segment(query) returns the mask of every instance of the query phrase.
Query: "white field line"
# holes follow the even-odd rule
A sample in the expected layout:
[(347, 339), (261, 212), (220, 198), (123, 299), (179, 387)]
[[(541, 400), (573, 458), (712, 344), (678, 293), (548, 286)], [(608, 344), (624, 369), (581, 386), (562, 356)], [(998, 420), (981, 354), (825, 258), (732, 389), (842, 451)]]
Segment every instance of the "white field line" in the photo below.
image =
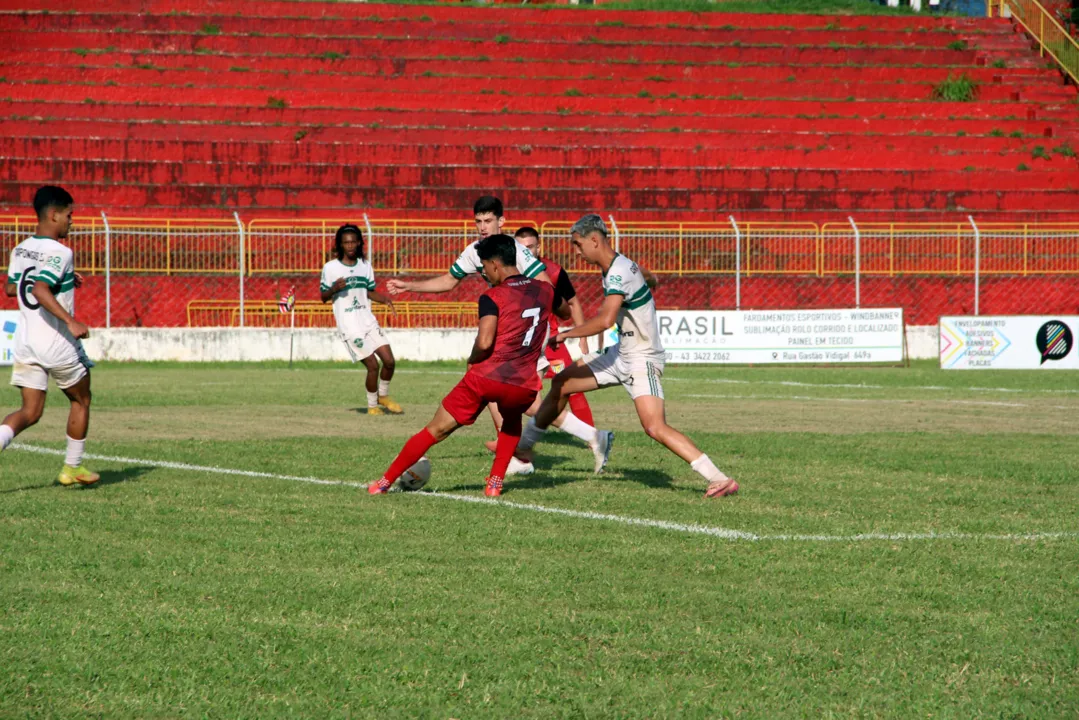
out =
[(919, 403), (936, 403), (946, 405), (959, 405), (1016, 408), (1029, 408), (1063, 410), (1079, 410), (1079, 405), (1065, 406), (1032, 405), (1023, 403), (992, 401), (977, 401), (924, 398), (901, 399), (889, 398), (846, 398), (792, 395), (767, 395), (757, 394), (745, 395), (723, 394), (688, 394), (683, 397), (707, 399), (770, 400), (790, 400), (820, 402), (828, 402), (878, 404), (898, 404), (909, 405)]
[[(829, 542), (833, 543), (879, 541), (958, 540), (987, 541), (1035, 541), (1078, 538), (1079, 532), (1071, 531), (989, 534), (951, 532), (899, 533), (862, 533), (853, 535), (791, 534), (760, 535), (732, 529), (567, 509), (481, 497), (435, 492), (420, 492), (411, 494), (421, 497), (496, 506), (586, 520), (606, 522), (665, 530), (687, 534), (704, 535), (732, 541), (767, 542)], [(173, 462), (91, 454), (86, 454), (87, 459), (134, 465), (138, 464), (161, 468), (244, 477), (284, 480), (322, 485), (343, 486), (365, 489), (365, 483), (323, 479)], [(11, 449), (47, 455), (63, 456), (65, 451), (17, 443)]]
[(747, 385), (770, 385), (811, 388), (817, 387), (824, 388), (866, 389), (877, 390), (903, 390), (991, 392), (1010, 393), (1079, 394), (1079, 389), (1025, 389), (994, 387), (967, 387), (929, 386), (901, 386), (849, 383), (814, 383), (790, 381), (743, 380), (720, 378), (679, 378), (665, 377), (663, 381), (702, 383)]

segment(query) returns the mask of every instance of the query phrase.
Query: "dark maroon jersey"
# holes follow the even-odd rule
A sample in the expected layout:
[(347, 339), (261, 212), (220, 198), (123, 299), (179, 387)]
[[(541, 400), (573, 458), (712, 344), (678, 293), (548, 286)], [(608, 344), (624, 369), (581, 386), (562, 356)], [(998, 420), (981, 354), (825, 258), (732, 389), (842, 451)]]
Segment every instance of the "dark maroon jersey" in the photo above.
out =
[(499, 318), (492, 356), (474, 366), (472, 370), (491, 380), (538, 390), (542, 386), (537, 374), (537, 363), (544, 346), (548, 324), (555, 298), (555, 290), (550, 284), (519, 275), (508, 279), (498, 286), (490, 289), (479, 298), (480, 317), (493, 314)]

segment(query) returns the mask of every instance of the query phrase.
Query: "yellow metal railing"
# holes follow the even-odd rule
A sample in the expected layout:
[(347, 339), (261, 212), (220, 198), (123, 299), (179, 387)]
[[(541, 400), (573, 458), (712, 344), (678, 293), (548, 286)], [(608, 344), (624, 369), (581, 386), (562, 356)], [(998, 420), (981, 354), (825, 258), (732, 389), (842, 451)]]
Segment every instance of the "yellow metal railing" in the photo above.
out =
[[(737, 230), (728, 222), (627, 222), (618, 224), (617, 237), (620, 251), (657, 274), (672, 276), (744, 274), (835, 276), (855, 272), (855, 230), (847, 223), (739, 223)], [(231, 220), (108, 218), (112, 273), (167, 275), (211, 274), (230, 275), (240, 273), (239, 227)], [(868, 275), (968, 275), (974, 272), (975, 233), (969, 222), (944, 223), (860, 223), (859, 272)], [(1079, 274), (1079, 223), (981, 224), (981, 272), (988, 274)], [(444, 273), (476, 234), (470, 221), (415, 221), (371, 220), (372, 235), (367, 238), (370, 258), (378, 275)], [(317, 274), (332, 255), (333, 236), (339, 220), (256, 220), (245, 226), (245, 274), (252, 275)], [(78, 218), (66, 243), (74, 249), (76, 267), (84, 274), (102, 274), (105, 269), (105, 225), (100, 217)], [(574, 273), (595, 273), (599, 270), (576, 257), (568, 238), (571, 221), (551, 221), (540, 226), (542, 254)], [(36, 220), (29, 216), (0, 216), (0, 250), (6, 259), (14, 245), (35, 232)]]
[(1039, 45), (1040, 55), (1049, 54), (1075, 82), (1079, 82), (1079, 44), (1037, 0), (987, 0), (988, 17), (1000, 16), (1013, 17), (1032, 35)]
[[(396, 303), (393, 311), (381, 304), (372, 304), (372, 311), (381, 326), (391, 328), (443, 328), (476, 327), (478, 309), (476, 302), (443, 302), (410, 301)], [(190, 301), (187, 306), (187, 323), (189, 327), (216, 326), (239, 326), (239, 299), (200, 299)], [(289, 327), (292, 321), (289, 314), (281, 313), (277, 301), (269, 300), (245, 301), (244, 310), (245, 325), (249, 327)], [(295, 308), (297, 328), (336, 328), (331, 304), (317, 301), (297, 301)]]

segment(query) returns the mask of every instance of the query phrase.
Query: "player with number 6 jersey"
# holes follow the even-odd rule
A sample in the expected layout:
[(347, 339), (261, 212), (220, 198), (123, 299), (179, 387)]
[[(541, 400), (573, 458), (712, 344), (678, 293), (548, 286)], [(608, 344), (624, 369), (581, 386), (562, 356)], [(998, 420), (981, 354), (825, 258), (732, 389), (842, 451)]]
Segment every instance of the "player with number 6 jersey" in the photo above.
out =
[(494, 403), (502, 417), (493, 465), (486, 482), (485, 495), (493, 497), (501, 494), (504, 478), (522, 431), (522, 416), (534, 401), (541, 386), (536, 366), (545, 344), (546, 328), (552, 312), (568, 318), (568, 308), (551, 284), (522, 276), (515, 262), (516, 244), (512, 237), (499, 233), (479, 241), (476, 246), (486, 276), (493, 286), (479, 300), (479, 326), (465, 376), (444, 399), (431, 422), (409, 440), (383, 476), (369, 486), (369, 494), (385, 494), (400, 475), (426, 454), (427, 450), (462, 426), (471, 425), (490, 403)]
[(0, 427), (0, 451), (5, 450), (19, 433), (38, 422), (43, 412), (50, 376), (71, 402), (67, 426), (67, 449), (65, 463), (57, 480), (64, 485), (89, 485), (98, 481), (99, 476), (81, 466), (88, 427), (91, 396), (89, 371), (93, 364), (86, 355), (80, 339), (89, 336), (88, 327), (74, 318), (74, 293), (82, 278), (74, 271), (73, 251), (59, 241), (67, 238), (71, 227), (74, 202), (67, 190), (54, 186), (43, 186), (36, 192), (33, 203), (38, 219), (35, 235), (23, 241), (12, 250), (5, 291), (8, 296), (18, 298), (20, 314), (11, 384), (21, 389), (22, 407), (5, 417)]

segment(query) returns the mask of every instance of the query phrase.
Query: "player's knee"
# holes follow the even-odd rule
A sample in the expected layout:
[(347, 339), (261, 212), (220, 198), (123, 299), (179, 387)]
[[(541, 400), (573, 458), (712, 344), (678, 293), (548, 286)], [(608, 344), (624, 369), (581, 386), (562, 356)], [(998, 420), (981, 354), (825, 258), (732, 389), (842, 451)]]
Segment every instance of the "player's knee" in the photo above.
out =
[(654, 440), (661, 441), (665, 433), (666, 425), (661, 421), (648, 421), (646, 422), (642, 422), (643, 429), (648, 436)]
[(395, 369), (395, 358), (391, 355), (383, 359), (383, 369), (387, 372), (392, 373)]
[(37, 424), (42, 417), (44, 408), (43, 406), (38, 406), (24, 407), (22, 411), (23, 417), (27, 427)]

